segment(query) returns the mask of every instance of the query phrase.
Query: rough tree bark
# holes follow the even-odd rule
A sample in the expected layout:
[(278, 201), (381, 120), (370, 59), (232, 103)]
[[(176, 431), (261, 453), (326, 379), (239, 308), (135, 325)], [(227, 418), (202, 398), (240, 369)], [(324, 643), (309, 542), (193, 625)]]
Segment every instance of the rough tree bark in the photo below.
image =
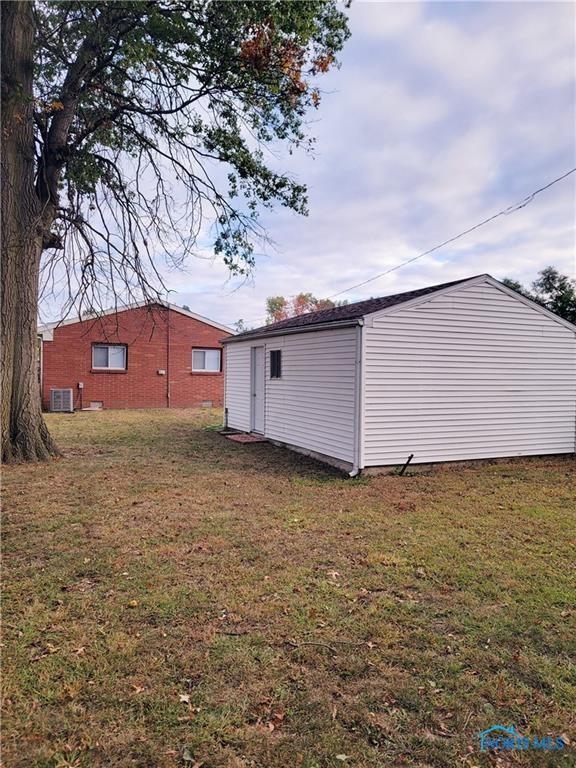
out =
[(44, 231), (53, 212), (41, 204), (35, 189), (35, 154), (33, 116), (33, 68), (34, 20), (30, 2), (17, 1), (1, 3), (2, 91), (1, 213), (2, 217), (1, 244), (2, 261), (1, 330), (1, 389), (2, 399), (1, 424), (3, 461), (42, 460), (58, 453), (44, 421), (41, 410), (37, 362), (37, 318), (39, 273)]

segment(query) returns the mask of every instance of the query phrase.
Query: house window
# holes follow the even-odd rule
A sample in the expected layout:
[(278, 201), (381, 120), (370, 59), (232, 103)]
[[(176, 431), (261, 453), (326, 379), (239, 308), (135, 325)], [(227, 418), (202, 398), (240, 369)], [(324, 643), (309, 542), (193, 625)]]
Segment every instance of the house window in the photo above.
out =
[(215, 372), (221, 372), (221, 349), (193, 349), (192, 354), (192, 371)]
[(126, 370), (126, 354), (127, 350), (125, 345), (118, 345), (98, 344), (92, 346), (92, 369)]
[(282, 370), (282, 350), (271, 350), (270, 353), (270, 379), (277, 379), (281, 378)]

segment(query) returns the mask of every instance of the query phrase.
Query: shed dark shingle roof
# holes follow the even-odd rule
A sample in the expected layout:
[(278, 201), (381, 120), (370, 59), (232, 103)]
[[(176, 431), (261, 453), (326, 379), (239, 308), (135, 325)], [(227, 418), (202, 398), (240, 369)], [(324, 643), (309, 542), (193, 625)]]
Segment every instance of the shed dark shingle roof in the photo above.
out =
[(354, 303), (308, 313), (244, 332), (228, 338), (226, 342), (232, 342), (276, 335), (287, 329), (304, 329), (308, 326), (319, 326), (336, 322), (353, 321), (380, 310), (418, 298), (461, 283), (474, 279), (473, 277), (463, 279), (415, 290), (378, 298), (373, 298)]

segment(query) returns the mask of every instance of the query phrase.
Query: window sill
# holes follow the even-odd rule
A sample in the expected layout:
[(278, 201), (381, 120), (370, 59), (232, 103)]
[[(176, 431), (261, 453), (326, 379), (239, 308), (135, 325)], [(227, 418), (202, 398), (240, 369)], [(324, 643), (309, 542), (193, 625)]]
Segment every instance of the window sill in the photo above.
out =
[(113, 369), (95, 368), (97, 369), (92, 368), (89, 373), (102, 374), (126, 374), (128, 371), (125, 369)]
[(212, 371), (196, 370), (192, 370), (190, 375), (213, 376), (220, 376), (224, 373), (221, 371)]

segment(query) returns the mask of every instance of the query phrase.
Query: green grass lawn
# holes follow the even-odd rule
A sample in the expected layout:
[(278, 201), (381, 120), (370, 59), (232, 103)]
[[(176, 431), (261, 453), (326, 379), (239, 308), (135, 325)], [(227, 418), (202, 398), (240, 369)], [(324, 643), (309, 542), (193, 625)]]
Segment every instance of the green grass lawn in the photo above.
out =
[[(375, 768), (576, 765), (575, 592), (576, 475), (574, 459), (560, 457), (442, 468), (423, 474), (345, 479), (330, 469), (268, 444), (237, 445), (207, 427), (218, 423), (219, 412), (187, 410), (50, 415), (49, 425), (67, 457), (45, 465), (7, 467), (4, 472), (4, 670), (3, 765), (9, 768), (132, 766), (156, 768)], [(572, 745), (558, 753), (480, 753), (476, 733), (496, 723), (513, 724), (523, 735), (563, 735)]]

